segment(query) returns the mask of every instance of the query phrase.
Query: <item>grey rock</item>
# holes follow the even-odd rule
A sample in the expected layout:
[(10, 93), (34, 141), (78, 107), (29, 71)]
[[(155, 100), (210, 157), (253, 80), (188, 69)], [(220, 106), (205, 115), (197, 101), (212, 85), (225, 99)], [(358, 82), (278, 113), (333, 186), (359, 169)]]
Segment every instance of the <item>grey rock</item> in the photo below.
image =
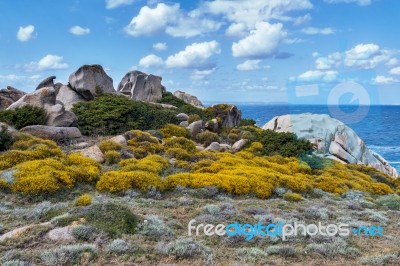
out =
[(360, 164), (372, 167), (393, 177), (398, 177), (397, 171), (381, 156), (368, 148), (360, 137), (349, 127), (340, 121), (325, 114), (317, 114), (305, 113), (307, 114), (277, 116), (264, 125), (263, 129), (268, 129), (280, 132), (294, 132), (300, 138), (307, 139), (316, 146), (317, 154), (321, 156), (332, 157), (344, 163), (353, 163)]
[(221, 145), (217, 142), (212, 142), (205, 150), (205, 151), (220, 152), (222, 149)]
[(227, 151), (232, 151), (232, 147), (228, 144), (220, 144), (220, 147), (222, 152)]
[(72, 89), (81, 95), (84, 99), (89, 100), (93, 100), (97, 96), (104, 93), (114, 93), (115, 91), (113, 86), (113, 82), (112, 78), (107, 75), (102, 66), (98, 65), (84, 65), (76, 71), (70, 75), (69, 79), (69, 83)]
[(6, 109), (15, 102), (17, 101), (25, 95), (26, 93), (10, 86), (6, 86), (8, 87), (5, 89), (1, 89), (0, 92), (0, 110), (5, 109)]
[(61, 102), (64, 104), (65, 110), (70, 111), (75, 103), (77, 103), (87, 101), (83, 97), (67, 85), (62, 85), (59, 89), (58, 94), (57, 92), (56, 100)]
[(182, 123), (181, 121), (179, 125), (183, 127), (188, 127), (189, 126), (189, 122), (187, 121), (182, 121)]
[(203, 122), (201, 119), (190, 124), (187, 128), (189, 131), (191, 138), (194, 139), (196, 138), (197, 134), (201, 133), (204, 129)]
[(204, 106), (200, 100), (195, 96), (189, 94), (185, 92), (181, 91), (178, 90), (173, 93), (174, 96), (186, 102), (187, 103), (192, 105), (198, 108), (204, 109)]
[(176, 118), (180, 121), (188, 121), (189, 117), (187, 114), (183, 113), (179, 113), (177, 116), (176, 114)]
[(89, 158), (93, 159), (98, 162), (101, 163), (105, 162), (104, 155), (100, 149), (97, 145), (94, 145), (92, 146), (79, 151), (78, 152), (82, 155)]
[(72, 126), (76, 124), (77, 118), (73, 113), (65, 110), (64, 105), (60, 102), (56, 102), (56, 90), (52, 87), (45, 87), (25, 95), (16, 102), (11, 105), (6, 109), (10, 110), (27, 105), (30, 105), (44, 108), (47, 114), (47, 118), (46, 125), (51, 126), (56, 126), (63, 127)]
[(57, 141), (62, 141), (81, 138), (82, 137), (81, 133), (79, 129), (75, 127), (57, 127), (38, 125), (31, 125), (33, 126), (28, 126), (21, 129), (20, 132), (28, 133), (34, 136), (47, 139), (51, 139)]
[(35, 90), (38, 90), (45, 87), (54, 87), (54, 79), (56, 79), (56, 76), (51, 76), (45, 79), (41, 82), (39, 84), (36, 88)]
[(124, 76), (119, 84), (117, 91), (129, 96), (132, 99), (138, 101), (153, 102), (157, 102), (161, 100), (162, 96), (165, 91), (165, 87), (161, 83), (162, 78), (158, 76), (153, 75), (149, 75), (145, 73), (138, 71), (130, 71)]
[(211, 120), (207, 122), (206, 121), (205, 128), (212, 132), (218, 132), (219, 128), (218, 120), (214, 118), (214, 119)]
[(242, 139), (239, 140), (232, 145), (232, 151), (235, 153), (239, 151), (243, 148), (247, 141), (248, 140)]
[(224, 128), (230, 128), (237, 127), (240, 123), (242, 113), (241, 112), (235, 105), (231, 104), (219, 104), (211, 106), (216, 116), (222, 120), (221, 127)]
[(109, 140), (115, 142), (121, 145), (126, 146), (127, 144), (127, 142), (126, 138), (122, 135), (118, 135), (113, 137)]

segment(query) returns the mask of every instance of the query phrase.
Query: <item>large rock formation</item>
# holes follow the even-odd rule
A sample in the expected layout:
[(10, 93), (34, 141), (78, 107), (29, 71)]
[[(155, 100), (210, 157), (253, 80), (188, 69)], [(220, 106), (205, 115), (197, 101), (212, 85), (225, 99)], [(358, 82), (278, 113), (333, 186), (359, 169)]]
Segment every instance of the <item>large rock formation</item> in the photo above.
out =
[(220, 122), (219, 123), (222, 128), (232, 128), (238, 126), (240, 123), (242, 113), (241, 112), (235, 105), (231, 104), (217, 104), (207, 108), (207, 112), (208, 111), (214, 115)]
[(61, 127), (68, 127), (73, 125), (77, 122), (77, 117), (71, 112), (65, 110), (64, 105), (60, 102), (56, 101), (56, 92), (55, 88), (51, 87), (46, 87), (25, 95), (16, 102), (9, 106), (7, 109), (13, 109), (27, 105), (30, 105), (44, 108), (47, 114), (47, 118), (46, 125), (50, 126)]
[(131, 71), (126, 74), (123, 78), (119, 84), (117, 91), (129, 96), (132, 99), (138, 101), (153, 102), (157, 102), (161, 100), (162, 96), (165, 91), (165, 87), (161, 83), (162, 78), (158, 76), (153, 75), (149, 75), (145, 73), (138, 71)]
[(87, 100), (93, 100), (97, 96), (103, 93), (111, 93), (115, 92), (113, 85), (113, 81), (106, 73), (101, 65), (84, 65), (76, 71), (70, 75), (69, 80), (70, 87)]
[(45, 79), (41, 82), (39, 84), (36, 88), (35, 90), (38, 90), (45, 87), (54, 87), (54, 79), (56, 79), (56, 76), (51, 76)]
[(20, 132), (28, 133), (34, 136), (47, 139), (51, 139), (55, 141), (64, 141), (74, 139), (78, 139), (82, 137), (81, 133), (79, 129), (75, 127), (57, 127), (38, 125), (34, 125), (32, 126), (28, 126), (21, 129)]
[(1, 89), (0, 92), (0, 110), (5, 109), (7, 108), (26, 94), (26, 93), (19, 90), (8, 85), (6, 89)]
[(64, 104), (65, 110), (70, 111), (75, 103), (86, 101), (84, 98), (70, 87), (66, 85), (62, 85), (59, 89), (58, 94), (57, 92), (56, 100), (61, 102)]
[(333, 158), (344, 163), (352, 163), (370, 166), (393, 177), (397, 177), (398, 173), (386, 160), (366, 146), (363, 140), (349, 127), (340, 121), (325, 114), (312, 114), (308, 113), (306, 114), (277, 116), (264, 125), (262, 129), (268, 129), (280, 132), (295, 132), (299, 138), (307, 139), (317, 147), (317, 154)]
[(189, 94), (178, 90), (173, 93), (174, 96), (186, 102), (187, 103), (199, 108), (203, 109), (204, 107), (204, 106), (200, 100), (195, 96)]

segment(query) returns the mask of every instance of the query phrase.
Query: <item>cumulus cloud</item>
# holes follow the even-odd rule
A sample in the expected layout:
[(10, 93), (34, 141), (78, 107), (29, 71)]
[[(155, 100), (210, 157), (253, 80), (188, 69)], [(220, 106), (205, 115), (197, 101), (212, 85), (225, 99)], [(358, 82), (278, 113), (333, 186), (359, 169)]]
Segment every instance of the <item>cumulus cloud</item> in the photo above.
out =
[(328, 70), (330, 71), (310, 70), (299, 75), (297, 79), (298, 81), (307, 82), (332, 82), (336, 80), (337, 78), (338, 72), (336, 71)]
[(311, 21), (311, 16), (310, 14), (306, 14), (306, 15), (295, 18), (293, 24), (296, 26), (302, 25), (307, 23)]
[(153, 54), (151, 54), (146, 56), (141, 59), (140, 58), (139, 65), (141, 67), (147, 68), (152, 67), (158, 67), (163, 65), (164, 64), (163, 59)]
[(53, 55), (49, 54), (42, 58), (37, 62), (30, 62), (30, 63), (23, 66), (24, 69), (28, 71), (42, 71), (47, 70), (64, 69), (68, 68), (69, 65), (67, 63), (63, 62), (63, 57), (61, 56)]
[(85, 35), (90, 33), (90, 29), (88, 28), (84, 28), (80, 26), (76, 25), (76, 26), (71, 27), (69, 30), (70, 33), (78, 36)]
[(159, 43), (152, 44), (154, 45), (152, 46), (154, 50), (158, 51), (162, 51), (167, 50), (167, 45), (168, 44), (164, 43), (159, 42)]
[(387, 63), (388, 66), (394, 66), (398, 64), (399, 62), (400, 61), (396, 58), (391, 58)]
[(371, 4), (372, 2), (372, 0), (325, 0), (323, 1), (329, 4), (347, 3), (355, 3), (360, 6), (366, 6)]
[(322, 28), (310, 27), (309, 27), (302, 29), (301, 32), (308, 35), (318, 35), (316, 34), (327, 35), (334, 34), (335, 32), (335, 30), (334, 29), (330, 27)]
[(201, 17), (201, 13), (197, 12), (192, 12), (186, 13), (181, 10), (179, 4), (168, 5), (163, 3), (159, 3), (153, 8), (145, 6), (140, 9), (139, 14), (132, 19), (129, 25), (125, 26), (125, 32), (131, 36), (152, 35), (158, 33), (163, 32), (174, 37), (187, 37), (185, 38), (196, 36), (208, 32), (216, 31), (221, 27), (222, 23)]
[(192, 74), (191, 77), (192, 80), (202, 80), (208, 76), (214, 73), (216, 69), (214, 66), (214, 68), (202, 70), (199, 70), (195, 69)]
[(283, 25), (280, 23), (275, 24), (271, 24), (267, 22), (258, 22), (248, 36), (238, 41), (233, 43), (232, 48), (232, 53), (234, 57), (241, 57), (258, 59), (259, 58), (265, 58), (276, 54), (278, 50), (278, 46), (282, 39), (286, 37), (287, 33), (282, 29)]
[(33, 36), (32, 36), (34, 32), (35, 28), (33, 25), (29, 25), (25, 27), (21, 26), (20, 26), (18, 31), (17, 34), (17, 39), (22, 42), (25, 42), (30, 40)]
[(388, 85), (400, 82), (400, 81), (392, 77), (385, 77), (387, 76), (378, 75), (378, 77), (377, 75), (373, 81), (375, 84), (380, 85)]
[(260, 69), (260, 62), (261, 64), (262, 60), (247, 60), (242, 63), (237, 65), (236, 69), (242, 71), (248, 71)]
[(389, 61), (391, 57), (392, 53), (391, 51), (384, 49), (380, 49), (379, 45), (373, 44), (359, 44), (351, 49), (345, 52), (345, 56), (344, 65), (351, 67), (356, 67), (364, 69), (372, 69), (376, 67), (380, 63)]
[(315, 62), (316, 68), (316, 69), (321, 70), (326, 70), (330, 69), (334, 67), (338, 67), (342, 58), (342, 55), (338, 52), (336, 52), (331, 54), (326, 57), (318, 57)]
[(183, 50), (173, 55), (169, 56), (165, 62), (166, 68), (186, 68), (203, 69), (210, 65), (209, 58), (221, 52), (221, 50), (218, 42), (214, 40), (214, 41), (198, 43), (194, 43), (188, 46)]
[(397, 67), (392, 69), (388, 72), (391, 74), (394, 75), (400, 75), (400, 67)]
[(106, 0), (106, 9), (112, 9), (122, 6), (126, 5), (130, 5), (135, 1), (133, 0)]

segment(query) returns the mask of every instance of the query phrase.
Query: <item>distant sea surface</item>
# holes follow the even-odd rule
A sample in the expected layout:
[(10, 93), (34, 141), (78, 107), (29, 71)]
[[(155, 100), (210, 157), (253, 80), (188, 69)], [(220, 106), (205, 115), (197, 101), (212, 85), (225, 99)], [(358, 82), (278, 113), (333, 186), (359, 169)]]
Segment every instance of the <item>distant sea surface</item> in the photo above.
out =
[(312, 113), (321, 114), (328, 114), (335, 118), (344, 122), (356, 132), (369, 148), (383, 156), (394, 167), (400, 172), (400, 106), (340, 106), (341, 114), (339, 114), (327, 106), (311, 105), (279, 105), (245, 104), (236, 104), (241, 110), (244, 118), (253, 118), (257, 123), (261, 127), (275, 116), (290, 114)]

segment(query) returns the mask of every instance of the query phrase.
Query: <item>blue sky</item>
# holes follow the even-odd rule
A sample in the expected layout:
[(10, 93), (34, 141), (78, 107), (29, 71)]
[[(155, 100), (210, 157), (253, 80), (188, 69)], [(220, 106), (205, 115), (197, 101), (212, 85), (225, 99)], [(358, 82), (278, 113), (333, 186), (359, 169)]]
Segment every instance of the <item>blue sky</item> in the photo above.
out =
[(400, 0), (263, 0), (242, 1), (228, 0), (191, 1), (89, 0), (55, 1), (49, 0), (2, 0), (0, 4), (0, 89), (10, 85), (28, 92), (33, 90), (42, 79), (55, 74), (58, 82), (67, 83), (69, 74), (84, 64), (101, 64), (112, 78), (116, 87), (125, 73), (134, 69), (163, 76), (163, 83), (169, 91), (182, 90), (198, 96), (202, 101), (239, 102), (274, 102), (334, 104), (341, 103), (382, 104), (400, 104), (400, 37), (398, 33)]

